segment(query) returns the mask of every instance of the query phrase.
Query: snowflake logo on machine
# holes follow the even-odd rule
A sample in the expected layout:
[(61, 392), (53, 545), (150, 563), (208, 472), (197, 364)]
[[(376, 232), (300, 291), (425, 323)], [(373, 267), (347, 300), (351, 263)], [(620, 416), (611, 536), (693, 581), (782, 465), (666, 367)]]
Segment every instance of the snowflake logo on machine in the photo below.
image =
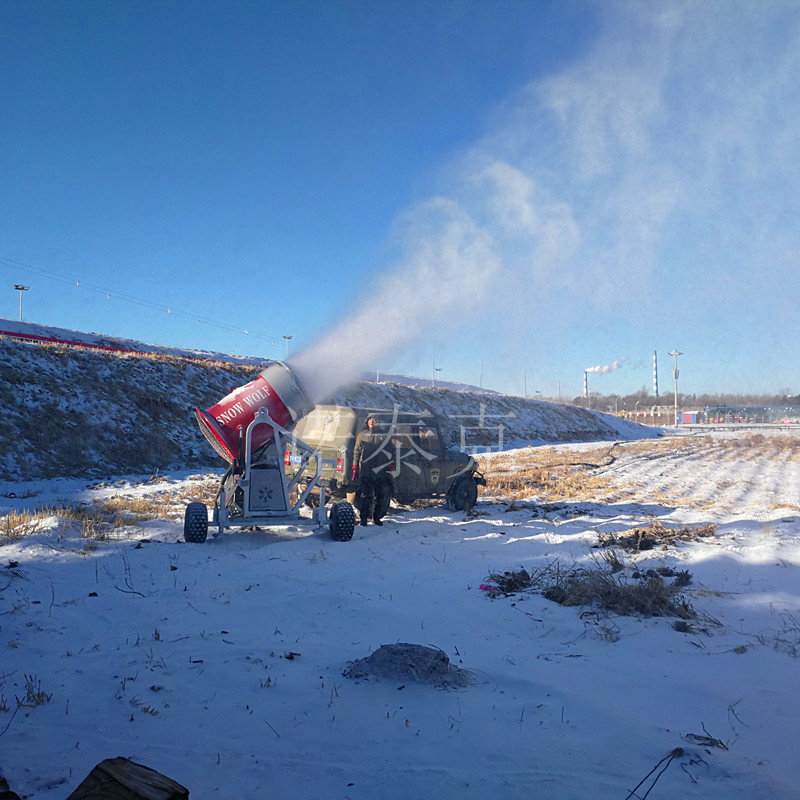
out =
[(272, 501), (274, 493), (274, 489), (267, 487), (261, 487), (258, 491), (258, 497), (260, 501), (267, 505)]

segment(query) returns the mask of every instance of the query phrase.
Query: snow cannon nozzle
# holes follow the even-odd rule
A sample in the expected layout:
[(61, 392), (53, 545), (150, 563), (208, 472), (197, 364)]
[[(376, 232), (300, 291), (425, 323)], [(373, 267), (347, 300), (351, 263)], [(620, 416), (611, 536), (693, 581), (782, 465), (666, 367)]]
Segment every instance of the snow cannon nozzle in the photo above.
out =
[[(230, 463), (237, 461), (239, 450), (239, 429), (246, 429), (259, 409), (266, 408), (271, 419), (284, 428), (290, 429), (314, 407), (293, 370), (283, 362), (275, 362), (260, 373), (255, 380), (234, 390), (206, 411), (196, 408), (195, 413), (200, 430), (218, 454)], [(267, 443), (273, 436), (273, 430), (268, 424), (255, 426), (252, 436), (252, 449), (255, 450)]]

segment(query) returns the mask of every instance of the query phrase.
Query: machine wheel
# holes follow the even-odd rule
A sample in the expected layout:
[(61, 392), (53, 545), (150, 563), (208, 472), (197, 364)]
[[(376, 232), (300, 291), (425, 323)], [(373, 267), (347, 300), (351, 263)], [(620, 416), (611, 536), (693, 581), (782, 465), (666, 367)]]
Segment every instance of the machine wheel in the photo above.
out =
[(187, 505), (185, 512), (184, 525), (184, 541), (192, 543), (202, 543), (206, 541), (208, 532), (208, 514), (206, 506), (201, 502), (192, 502)]
[(338, 502), (331, 506), (329, 518), (329, 526), (331, 537), (336, 541), (348, 541), (352, 539), (354, 533), (355, 523), (355, 512), (352, 505), (346, 502)]
[(477, 485), (471, 476), (462, 476), (457, 479), (448, 492), (446, 496), (446, 507), (452, 511), (469, 511), (475, 504), (477, 500)]

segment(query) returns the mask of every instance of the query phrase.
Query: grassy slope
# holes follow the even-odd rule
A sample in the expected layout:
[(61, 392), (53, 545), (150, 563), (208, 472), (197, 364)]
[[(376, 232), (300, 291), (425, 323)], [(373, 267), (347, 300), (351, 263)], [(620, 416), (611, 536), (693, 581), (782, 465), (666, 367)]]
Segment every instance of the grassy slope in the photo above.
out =
[[(221, 465), (220, 461), (202, 437), (193, 419), (193, 407), (210, 407), (233, 388), (252, 380), (258, 369), (150, 355), (128, 355), (0, 339), (0, 412), (1, 416), (0, 480), (62, 477), (95, 477)], [(478, 427), (480, 410), (484, 405), (484, 427), (466, 433), (468, 444), (497, 444), (497, 426), (502, 423), (504, 442), (547, 441), (585, 441), (652, 436), (653, 430), (576, 408), (515, 397), (456, 392), (448, 389), (417, 388), (393, 384), (359, 384), (336, 395), (331, 401), (370, 407), (392, 408), (395, 403), (405, 410), (431, 410), (437, 415), (449, 442), (457, 444), (461, 437), (461, 426)]]

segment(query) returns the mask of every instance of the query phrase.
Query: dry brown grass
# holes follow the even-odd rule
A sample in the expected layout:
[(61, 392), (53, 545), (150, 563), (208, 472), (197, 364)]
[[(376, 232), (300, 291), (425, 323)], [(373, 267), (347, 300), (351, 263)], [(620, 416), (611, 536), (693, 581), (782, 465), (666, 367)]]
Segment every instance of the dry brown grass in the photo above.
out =
[(715, 437), (709, 434), (702, 440), (708, 453), (717, 457), (722, 456), (729, 459), (744, 460), (757, 456), (764, 456), (774, 461), (800, 461), (800, 437), (791, 433), (785, 433), (768, 436), (758, 432), (754, 432), (734, 437)]
[[(219, 365), (228, 370), (241, 372), (244, 377), (249, 377), (253, 370), (252, 366), (238, 364), (226, 361), (217, 361), (213, 359), (198, 358), (186, 355), (177, 355), (153, 352), (126, 351), (108, 352), (88, 344), (83, 345), (79, 344), (69, 345), (54, 342), (25, 340), (26, 345), (40, 348), (64, 359), (68, 359), (76, 353), (98, 354), (111, 358), (150, 361), (175, 365), (182, 369), (195, 361), (205, 365)], [(19, 339), (13, 336), (0, 336), (3, 341), (18, 343)]]
[(41, 529), (41, 518), (33, 512), (27, 511), (13, 511), (6, 515), (0, 518), (0, 538), (8, 540), (14, 540), (23, 538), (36, 532)]
[(714, 536), (717, 528), (714, 524), (699, 526), (668, 527), (656, 519), (647, 526), (633, 528), (624, 532), (610, 534), (602, 533), (598, 535), (598, 547), (619, 547), (627, 552), (634, 553), (654, 549), (658, 547), (665, 548), (679, 541), (691, 541)]
[(620, 443), (621, 454), (629, 456), (640, 455), (652, 458), (680, 455), (690, 455), (694, 454), (703, 448), (702, 440), (694, 439), (688, 439), (684, 437), (666, 437), (655, 439), (647, 439)]
[(7, 540), (16, 540), (35, 534), (44, 530), (46, 520), (53, 517), (78, 523), (82, 529), (82, 535), (87, 538), (96, 537), (98, 526), (105, 521), (88, 508), (70, 507), (42, 507), (35, 510), (13, 511), (6, 515), (0, 517), (0, 538)]
[(770, 505), (770, 509), (773, 510), (784, 509), (795, 512), (800, 512), (800, 505), (779, 501), (773, 501)]
[(535, 495), (543, 502), (554, 502), (604, 497), (617, 487), (608, 476), (592, 474), (592, 470), (611, 463), (611, 447), (585, 453), (564, 449), (530, 447), (506, 457), (501, 456), (491, 459), (479, 459), (480, 470), (487, 476), (487, 486), (483, 494), (509, 501), (518, 500)]
[(111, 530), (136, 526), (141, 522), (157, 519), (181, 519), (187, 504), (195, 500), (211, 504), (218, 485), (214, 478), (199, 480), (190, 487), (171, 490), (167, 488), (140, 496), (129, 496), (121, 495), (96, 501), (90, 505), (46, 507), (27, 511), (14, 511), (0, 518), (0, 539), (15, 540), (42, 531), (46, 520), (53, 517), (79, 524), (83, 538), (104, 539)]
[(542, 594), (546, 598), (565, 606), (580, 606), (595, 605), (606, 611), (622, 615), (638, 615), (648, 617), (676, 617), (682, 619), (695, 619), (697, 614), (685, 598), (679, 596), (680, 590), (673, 584), (668, 584), (659, 576), (648, 576), (629, 583), (624, 578), (597, 570), (592, 570), (573, 575), (562, 583), (547, 587)]
[[(692, 454), (703, 448), (698, 439), (688, 442), (684, 439), (675, 437), (667, 439), (654, 439), (631, 442), (621, 442), (591, 450), (548, 447), (536, 448), (530, 447), (506, 456), (498, 456), (491, 459), (479, 458), (479, 467), (487, 478), (487, 486), (483, 493), (509, 502), (535, 496), (539, 502), (551, 502), (630, 499), (635, 492), (630, 486), (599, 470), (609, 466), (620, 457), (645, 457), (649, 459), (668, 456), (679, 456)], [(683, 498), (664, 493), (662, 499), (671, 503), (687, 501)]]
[(646, 502), (675, 507), (688, 505), (698, 508), (711, 508), (715, 503), (668, 489), (648, 487), (645, 495), (631, 483), (624, 483), (605, 468), (619, 459), (638, 459), (649, 463), (657, 459), (664, 459), (668, 462), (687, 458), (734, 461), (749, 460), (766, 457), (773, 460), (793, 461), (800, 459), (800, 437), (786, 435), (766, 437), (762, 432), (733, 437), (690, 437), (682, 436), (617, 443), (604, 447), (588, 450), (560, 447), (527, 448), (504, 455), (478, 459), (481, 470), (487, 478), (487, 486), (483, 494), (509, 503), (532, 497), (537, 503), (578, 502)]
[(648, 617), (676, 617), (680, 619), (694, 619), (698, 615), (685, 597), (681, 596), (681, 590), (686, 581), (677, 580), (671, 584), (666, 583), (660, 574), (649, 573), (632, 580), (614, 570), (610, 571), (598, 568), (566, 567), (557, 561), (545, 566), (532, 574), (523, 569), (492, 574), (486, 579), (498, 588), (488, 593), (494, 597), (521, 592), (537, 592), (547, 599), (562, 605), (575, 607), (592, 606), (620, 615), (638, 615)]

